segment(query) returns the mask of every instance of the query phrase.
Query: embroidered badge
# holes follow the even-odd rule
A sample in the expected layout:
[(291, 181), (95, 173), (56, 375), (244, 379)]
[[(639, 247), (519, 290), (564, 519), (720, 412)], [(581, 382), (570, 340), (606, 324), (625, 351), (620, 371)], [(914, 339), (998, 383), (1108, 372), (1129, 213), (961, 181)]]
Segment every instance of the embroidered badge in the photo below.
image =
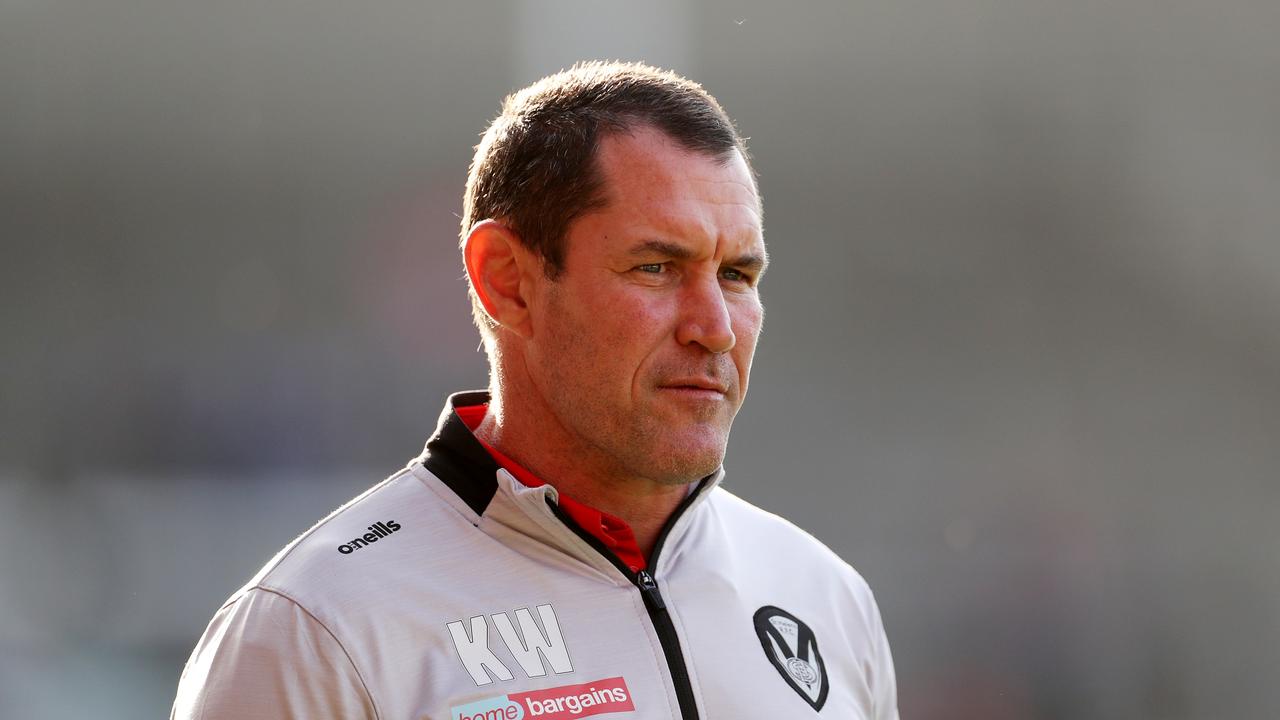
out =
[(816, 710), (820, 711), (825, 703), (829, 689), (827, 672), (813, 632), (806, 624), (790, 613), (773, 606), (763, 606), (754, 615), (754, 626), (766, 656), (790, 686)]

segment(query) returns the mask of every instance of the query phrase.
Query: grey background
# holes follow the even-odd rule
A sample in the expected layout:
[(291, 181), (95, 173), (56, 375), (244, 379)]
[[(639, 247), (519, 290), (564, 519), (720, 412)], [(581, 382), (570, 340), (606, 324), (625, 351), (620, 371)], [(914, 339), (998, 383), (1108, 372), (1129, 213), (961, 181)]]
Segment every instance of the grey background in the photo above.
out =
[(1270, 718), (1280, 716), (1280, 408), (1280, 6), (1272, 2), (655, 2), (641, 11), (626, 3), (58, 2), (3, 0), (0, 14), (0, 716), (7, 718), (165, 716), (183, 661), (215, 608), (284, 542), (419, 451), (447, 392), (485, 383), (456, 251), (457, 213), (471, 147), (506, 93), (584, 57), (641, 59), (691, 75), (717, 95), (750, 138), (766, 204), (766, 236), (774, 263), (763, 289), (768, 313), (751, 389), (729, 448), (730, 488), (809, 529), (858, 567), (876, 590), (896, 654), (903, 718)]

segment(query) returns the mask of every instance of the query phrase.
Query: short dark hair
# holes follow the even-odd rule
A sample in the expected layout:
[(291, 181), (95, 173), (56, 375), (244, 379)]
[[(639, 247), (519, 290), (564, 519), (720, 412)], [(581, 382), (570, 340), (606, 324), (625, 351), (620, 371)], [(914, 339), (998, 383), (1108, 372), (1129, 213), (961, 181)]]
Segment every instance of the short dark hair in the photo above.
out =
[[(605, 205), (604, 179), (595, 161), (599, 139), (646, 123), (663, 132), (685, 149), (726, 160), (736, 148), (751, 167), (745, 142), (719, 103), (698, 84), (671, 72), (638, 63), (586, 62), (542, 79), (506, 98), (499, 116), (495, 118), (476, 147), (465, 190), (461, 231), (463, 242), (476, 222), (487, 219), (500, 220), (541, 257), (548, 277), (555, 278), (564, 268), (565, 238), (573, 219)], [(491, 324), (472, 289), (475, 320), (483, 332)]]

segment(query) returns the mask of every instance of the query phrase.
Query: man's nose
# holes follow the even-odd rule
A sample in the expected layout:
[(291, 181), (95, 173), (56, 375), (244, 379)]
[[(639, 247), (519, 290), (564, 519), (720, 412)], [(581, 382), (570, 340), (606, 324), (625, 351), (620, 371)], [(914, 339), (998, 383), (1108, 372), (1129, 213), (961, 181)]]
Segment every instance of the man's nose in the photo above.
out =
[(698, 344), (714, 354), (726, 353), (733, 348), (736, 342), (730, 310), (717, 276), (709, 279), (700, 278), (695, 282), (690, 282), (681, 297), (680, 320), (676, 333), (676, 339), (681, 345)]

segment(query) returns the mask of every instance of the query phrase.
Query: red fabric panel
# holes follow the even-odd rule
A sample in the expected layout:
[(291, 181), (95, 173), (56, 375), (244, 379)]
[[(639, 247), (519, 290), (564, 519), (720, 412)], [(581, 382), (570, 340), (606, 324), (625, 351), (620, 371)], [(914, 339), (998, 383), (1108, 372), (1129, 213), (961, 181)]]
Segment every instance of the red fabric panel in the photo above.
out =
[[(559, 496), (559, 506), (584, 530), (598, 539), (635, 572), (647, 568), (647, 561), (639, 547), (633, 531), (624, 520), (579, 502), (562, 493)], [(528, 487), (538, 487), (546, 483), (518, 464), (477, 437), (498, 464), (512, 474), (515, 478)], [(487, 411), (487, 404), (454, 408), (455, 412), (468, 428), (474, 431), (483, 420)]]

